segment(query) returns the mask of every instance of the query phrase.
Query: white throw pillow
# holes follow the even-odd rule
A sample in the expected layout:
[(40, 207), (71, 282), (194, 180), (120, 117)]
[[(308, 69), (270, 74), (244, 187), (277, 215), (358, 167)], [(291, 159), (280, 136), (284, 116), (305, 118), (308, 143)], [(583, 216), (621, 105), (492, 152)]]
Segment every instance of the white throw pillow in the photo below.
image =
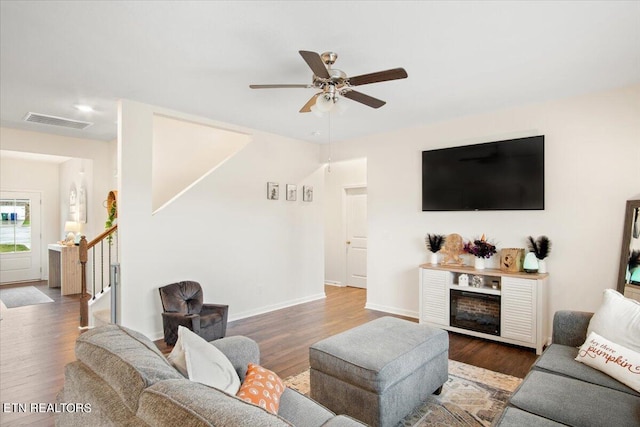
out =
[(640, 353), (640, 302), (625, 297), (613, 289), (605, 289), (603, 297), (603, 302), (601, 306), (594, 314), (588, 326), (587, 335), (593, 332), (611, 341)]
[(635, 390), (640, 392), (640, 354), (623, 346), (610, 341), (594, 332), (591, 332), (580, 349), (575, 360), (603, 372)]
[(178, 339), (174, 348), (168, 357), (173, 366), (192, 381), (198, 382), (218, 389), (233, 395), (237, 393), (241, 384), (238, 375), (230, 361), (221, 351), (187, 328), (179, 326), (178, 331)]
[(175, 344), (173, 349), (167, 357), (168, 361), (186, 378), (188, 378), (187, 366), (186, 364), (185, 351), (183, 346), (182, 339), (183, 334), (180, 329), (188, 329), (181, 326), (179, 326), (178, 331), (178, 338)]

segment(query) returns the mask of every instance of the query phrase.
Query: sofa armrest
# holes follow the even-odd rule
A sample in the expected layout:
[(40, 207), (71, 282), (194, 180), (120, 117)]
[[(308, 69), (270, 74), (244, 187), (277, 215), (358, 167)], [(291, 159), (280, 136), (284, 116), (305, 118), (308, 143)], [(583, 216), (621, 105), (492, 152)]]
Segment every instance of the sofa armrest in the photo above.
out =
[(202, 305), (201, 314), (212, 313), (216, 313), (220, 315), (222, 320), (221, 323), (221, 335), (222, 337), (226, 336), (226, 331), (228, 319), (229, 306), (220, 304), (208, 304), (206, 303)]
[(580, 346), (586, 341), (586, 335), (589, 323), (593, 314), (589, 312), (567, 311), (557, 311), (554, 316), (553, 323), (552, 343), (576, 347)]
[(258, 364), (260, 363), (260, 352), (258, 344), (253, 340), (247, 337), (241, 336), (224, 337), (209, 343), (214, 346), (224, 353), (231, 362), (239, 376), (241, 381), (244, 381), (249, 363)]

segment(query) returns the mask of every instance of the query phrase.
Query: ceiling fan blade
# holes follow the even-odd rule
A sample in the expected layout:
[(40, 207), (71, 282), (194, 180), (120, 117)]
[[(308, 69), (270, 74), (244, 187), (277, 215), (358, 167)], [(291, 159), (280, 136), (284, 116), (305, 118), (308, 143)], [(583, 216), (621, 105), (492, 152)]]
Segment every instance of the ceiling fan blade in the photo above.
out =
[(314, 86), (310, 84), (252, 84), (248, 86), (253, 89), (263, 89), (284, 88), (311, 88)]
[(311, 97), (307, 103), (301, 108), (299, 112), (303, 113), (307, 112), (311, 112), (311, 107), (315, 104), (317, 97), (323, 92), (319, 92)]
[(325, 79), (329, 79), (330, 75), (322, 59), (318, 53), (309, 51), (299, 51), (300, 54), (311, 69), (315, 76)]
[(386, 102), (376, 98), (370, 96), (360, 92), (351, 90), (344, 93), (343, 96), (350, 99), (361, 103), (376, 109), (381, 107), (386, 104)]
[(407, 78), (408, 76), (407, 72), (402, 68), (393, 69), (377, 72), (351, 77), (348, 79), (348, 83), (352, 86), (355, 86), (373, 83), (386, 81)]

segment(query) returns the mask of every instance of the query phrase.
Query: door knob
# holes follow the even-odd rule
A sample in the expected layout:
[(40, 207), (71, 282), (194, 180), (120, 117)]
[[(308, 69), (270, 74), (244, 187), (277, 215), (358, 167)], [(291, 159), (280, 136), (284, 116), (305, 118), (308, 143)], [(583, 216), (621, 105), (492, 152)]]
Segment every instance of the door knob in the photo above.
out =
[(351, 241), (346, 241), (346, 244), (350, 245), (351, 243)]

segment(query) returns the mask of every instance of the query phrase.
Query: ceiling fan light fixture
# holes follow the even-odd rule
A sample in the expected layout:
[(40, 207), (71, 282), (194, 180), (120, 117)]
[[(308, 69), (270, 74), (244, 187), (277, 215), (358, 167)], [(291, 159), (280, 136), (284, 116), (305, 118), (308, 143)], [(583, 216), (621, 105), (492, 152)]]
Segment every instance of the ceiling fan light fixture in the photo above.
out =
[[(315, 105), (316, 109), (321, 113), (328, 112), (333, 108), (334, 103), (334, 99), (333, 94), (329, 93), (325, 93), (317, 97)], [(312, 109), (313, 112), (313, 106)]]
[(348, 108), (348, 106), (346, 102), (344, 102), (344, 98), (336, 97), (335, 96), (334, 103), (334, 110), (340, 115), (344, 113)]

